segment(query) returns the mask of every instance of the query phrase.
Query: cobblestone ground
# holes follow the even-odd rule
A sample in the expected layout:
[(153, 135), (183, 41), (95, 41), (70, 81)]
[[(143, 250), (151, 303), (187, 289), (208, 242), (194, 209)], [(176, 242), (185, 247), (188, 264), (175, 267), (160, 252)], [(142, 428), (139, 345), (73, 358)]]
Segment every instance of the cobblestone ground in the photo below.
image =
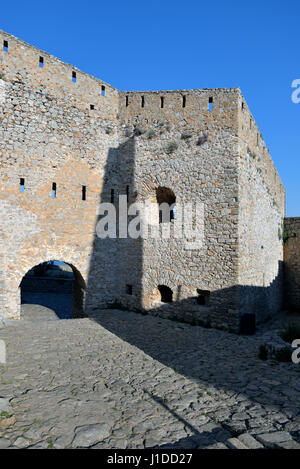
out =
[(111, 310), (96, 311), (94, 318), (61, 320), (49, 309), (36, 305), (23, 305), (23, 320), (11, 321), (0, 332), (0, 337), (7, 343), (8, 363), (0, 367), (0, 409), (0, 447), (62, 448), (77, 447), (110, 448), (261, 448), (265, 447), (300, 448), (300, 410), (299, 406), (300, 380), (299, 365), (258, 360), (257, 355), (260, 337), (243, 337), (225, 332), (188, 325), (125, 311)]

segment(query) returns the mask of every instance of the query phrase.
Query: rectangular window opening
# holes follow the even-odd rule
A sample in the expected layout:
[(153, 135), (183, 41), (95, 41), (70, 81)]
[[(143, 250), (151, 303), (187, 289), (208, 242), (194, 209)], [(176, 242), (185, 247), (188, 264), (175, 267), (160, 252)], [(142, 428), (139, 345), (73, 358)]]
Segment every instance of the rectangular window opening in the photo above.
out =
[(56, 184), (54, 181), (52, 184), (52, 197), (55, 198), (56, 198), (57, 190)]
[(90, 110), (94, 110), (95, 108), (96, 107), (92, 104), (90, 104)]
[(212, 112), (213, 110), (213, 97), (209, 97), (209, 112)]
[(111, 189), (111, 203), (114, 203), (114, 189)]
[(126, 286), (126, 292), (128, 295), (132, 295), (133, 293), (133, 286), (128, 284)]
[(20, 192), (23, 193), (25, 189), (25, 180), (24, 178), (20, 178)]
[(185, 108), (186, 106), (186, 96), (183, 96), (182, 99), (182, 107)]
[(126, 191), (127, 201), (129, 198), (129, 185), (127, 185), (126, 187)]
[(129, 98), (130, 97), (126, 96), (126, 107), (128, 107), (129, 103)]
[(163, 108), (164, 108), (164, 97), (161, 97), (160, 100), (160, 107)]
[(101, 87), (101, 95), (104, 96), (105, 96), (105, 87), (103, 84)]
[(3, 42), (3, 51), (8, 52), (8, 42), (9, 41), (5, 40)]
[(41, 55), (39, 58), (39, 67), (42, 68), (44, 67), (44, 59)]
[(77, 80), (76, 72), (74, 71), (72, 71), (72, 80), (75, 84)]
[(83, 185), (82, 188), (82, 200), (85, 201), (86, 201), (86, 186)]
[(141, 107), (144, 108), (145, 100), (144, 101), (144, 96), (142, 96), (141, 99)]

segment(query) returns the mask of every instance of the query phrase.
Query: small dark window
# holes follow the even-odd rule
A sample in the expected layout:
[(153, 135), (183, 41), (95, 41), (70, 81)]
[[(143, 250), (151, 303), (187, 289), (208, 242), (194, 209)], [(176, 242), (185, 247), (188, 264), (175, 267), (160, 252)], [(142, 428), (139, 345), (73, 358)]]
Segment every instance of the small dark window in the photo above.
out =
[(52, 184), (52, 197), (55, 198), (56, 198), (57, 189), (56, 184), (54, 181)]
[(111, 189), (111, 203), (114, 203), (114, 189)]
[(44, 59), (41, 55), (39, 58), (39, 67), (42, 68), (44, 67)]
[(105, 87), (103, 84), (101, 87), (101, 95), (104, 96), (105, 96)]
[(20, 192), (23, 193), (25, 189), (25, 180), (24, 178), (20, 178)]
[(141, 99), (141, 107), (144, 108), (145, 103), (144, 96), (142, 96)]
[(95, 108), (96, 107), (92, 104), (90, 104), (90, 110), (94, 110)]
[(161, 302), (167, 303), (171, 303), (173, 300), (173, 291), (168, 287), (164, 285), (159, 285), (158, 288), (159, 291), (161, 296)]
[(126, 294), (131, 295), (133, 294), (133, 289), (132, 285), (128, 285), (130, 284), (126, 285)]
[(213, 110), (213, 97), (209, 97), (209, 112), (212, 112)]
[(86, 186), (83, 185), (82, 188), (82, 200), (85, 201), (86, 199)]
[(3, 42), (3, 51), (7, 52), (8, 50), (8, 42), (9, 41), (5, 40)]
[(186, 96), (183, 96), (182, 99), (182, 107), (185, 108), (186, 106)]
[(160, 107), (163, 108), (164, 108), (164, 97), (161, 97), (160, 100)]
[(208, 305), (209, 303), (210, 291), (197, 289), (197, 293), (198, 295), (196, 300), (198, 305)]
[(72, 80), (75, 84), (77, 80), (76, 72), (74, 71), (72, 71)]
[(126, 191), (127, 201), (129, 197), (129, 187), (127, 184), (126, 189)]
[(244, 110), (244, 102), (242, 102), (241, 105), (242, 110)]
[(129, 98), (130, 97), (126, 96), (126, 107), (128, 107), (129, 103)]

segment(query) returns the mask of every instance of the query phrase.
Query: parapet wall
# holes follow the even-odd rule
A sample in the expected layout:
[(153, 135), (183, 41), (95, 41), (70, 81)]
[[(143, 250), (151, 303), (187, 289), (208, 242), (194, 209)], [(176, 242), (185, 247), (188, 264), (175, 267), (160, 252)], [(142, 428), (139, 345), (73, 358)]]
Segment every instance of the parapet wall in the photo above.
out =
[[(115, 88), (108, 84), (83, 72), (72, 65), (63, 62), (57, 58), (0, 30), (0, 75), (5, 81), (14, 82), (20, 82), (24, 84), (33, 91), (53, 96), (60, 101), (68, 104), (69, 107), (74, 106), (96, 118), (107, 118), (111, 120), (116, 119), (118, 113), (119, 93)], [(43, 61), (43, 67), (40, 67), (40, 61), (41, 57)], [(4, 40), (7, 45), (7, 51), (4, 45)]]
[(300, 216), (295, 218), (285, 218), (284, 227), (284, 261), (285, 283), (285, 303), (286, 307), (300, 311)]

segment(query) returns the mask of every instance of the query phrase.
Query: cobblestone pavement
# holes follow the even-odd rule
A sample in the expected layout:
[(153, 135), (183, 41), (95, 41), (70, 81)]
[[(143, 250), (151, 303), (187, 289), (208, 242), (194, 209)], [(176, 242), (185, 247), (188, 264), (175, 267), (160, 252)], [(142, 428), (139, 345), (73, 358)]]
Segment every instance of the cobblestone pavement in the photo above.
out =
[(0, 337), (7, 343), (8, 363), (0, 367), (0, 447), (60, 448), (77, 447), (110, 448), (274, 448), (300, 448), (300, 365), (258, 360), (257, 355), (260, 336), (246, 337), (124, 311), (112, 310), (96, 311), (94, 318), (59, 320), (54, 312), (42, 306), (34, 305), (23, 305), (23, 321), (11, 321), (0, 332)]

